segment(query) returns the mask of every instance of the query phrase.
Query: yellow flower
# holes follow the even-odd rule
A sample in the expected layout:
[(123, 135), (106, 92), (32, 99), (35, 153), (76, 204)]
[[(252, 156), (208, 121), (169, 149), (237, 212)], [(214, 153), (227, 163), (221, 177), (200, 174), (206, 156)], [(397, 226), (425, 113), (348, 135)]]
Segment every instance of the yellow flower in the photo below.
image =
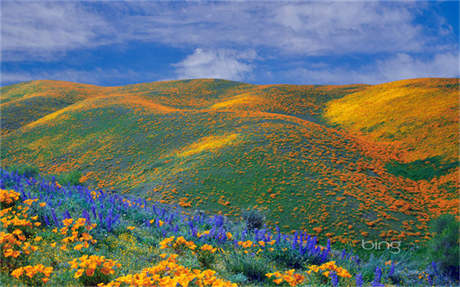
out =
[(13, 271), (12, 271), (11, 275), (17, 279), (19, 279), (20, 275), (21, 277), (23, 273), (23, 268), (21, 267), (19, 268), (18, 268)]
[(83, 244), (78, 244), (76, 245), (75, 245), (73, 249), (78, 251), (82, 249), (83, 248)]
[(71, 218), (66, 219), (62, 220), (62, 221), (64, 225), (64, 226), (68, 226), (72, 225), (73, 221), (73, 219)]
[(200, 249), (204, 251), (208, 251), (212, 253), (213, 253), (218, 249), (214, 248), (213, 247), (213, 246), (206, 244), (204, 244)]
[(128, 226), (127, 228), (128, 230), (132, 230), (136, 228), (133, 226)]
[(74, 276), (75, 280), (76, 279), (80, 278), (83, 274), (83, 272), (86, 270), (82, 269), (78, 269)]
[(231, 233), (229, 232), (226, 233), (227, 240), (231, 240), (233, 237)]

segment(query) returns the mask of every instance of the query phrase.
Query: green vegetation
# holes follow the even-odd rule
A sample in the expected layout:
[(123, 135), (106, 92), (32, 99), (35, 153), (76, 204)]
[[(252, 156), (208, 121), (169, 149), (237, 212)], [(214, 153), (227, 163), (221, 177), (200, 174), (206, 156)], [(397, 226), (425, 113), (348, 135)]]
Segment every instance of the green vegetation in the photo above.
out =
[(430, 243), (430, 256), (434, 262), (438, 262), (440, 270), (454, 280), (459, 280), (459, 260), (460, 256), (459, 251), (459, 246), (460, 242), (459, 240), (460, 224), (453, 214), (445, 214), (432, 221), (432, 230), (435, 234)]
[(402, 163), (395, 161), (390, 162), (386, 163), (385, 168), (392, 174), (396, 176), (402, 176), (416, 181), (419, 180), (426, 180), (430, 181), (433, 178), (448, 174), (457, 168), (459, 164), (458, 162), (443, 163), (441, 157), (437, 156), (422, 160), (418, 160), (408, 163)]

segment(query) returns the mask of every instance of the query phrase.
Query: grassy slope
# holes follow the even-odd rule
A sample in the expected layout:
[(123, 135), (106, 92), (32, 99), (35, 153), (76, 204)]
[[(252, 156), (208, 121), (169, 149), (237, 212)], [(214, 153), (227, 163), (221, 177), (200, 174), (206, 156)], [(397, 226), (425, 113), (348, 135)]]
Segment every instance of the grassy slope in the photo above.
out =
[[(89, 183), (99, 187), (112, 188), (142, 196), (216, 212), (220, 211), (228, 215), (238, 216), (241, 208), (255, 205), (266, 210), (271, 223), (278, 224), (285, 230), (301, 228), (341, 242), (377, 237), (399, 239), (414, 238), (406, 241), (413, 243), (426, 235), (426, 221), (445, 210), (455, 211), (458, 203), (455, 190), (452, 186), (457, 178), (455, 173), (440, 176), (429, 182), (394, 176), (385, 169), (386, 163), (397, 158), (401, 152), (401, 147), (391, 142), (380, 143), (363, 136), (356, 136), (324, 125), (323, 110), (328, 107), (326, 118), (331, 119), (331, 106), (350, 97), (371, 92), (376, 87), (358, 86), (296, 86), (288, 85), (258, 86), (221, 80), (195, 80), (151, 83), (114, 88), (104, 88), (57, 82), (35, 82), (3, 88), (2, 99), (2, 124), (9, 121), (9, 133), (2, 137), (2, 163), (8, 165), (24, 163), (32, 163), (47, 173), (59, 173), (76, 169), (82, 171)], [(18, 105), (29, 98), (38, 88), (42, 94), (51, 94), (50, 98), (64, 99), (66, 104), (52, 105), (41, 114), (28, 116), (26, 120), (18, 122), (3, 112), (4, 107), (13, 96)], [(430, 80), (418, 84), (434, 86)], [(25, 109), (20, 113), (30, 115), (29, 110)]]
[(458, 79), (418, 79), (393, 82), (374, 86), (366, 89), (329, 102), (325, 115), (327, 119), (348, 129), (363, 133), (378, 141), (389, 141), (400, 143), (404, 152), (401, 158), (407, 162), (439, 156), (449, 161), (458, 160), (458, 115), (459, 103), (458, 98), (459, 83)]

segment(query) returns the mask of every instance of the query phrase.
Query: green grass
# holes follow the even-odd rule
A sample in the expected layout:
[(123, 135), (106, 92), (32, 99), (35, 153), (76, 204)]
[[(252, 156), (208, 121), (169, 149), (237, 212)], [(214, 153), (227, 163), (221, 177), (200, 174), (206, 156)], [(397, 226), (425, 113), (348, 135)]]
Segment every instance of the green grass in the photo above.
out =
[(434, 178), (447, 174), (459, 166), (458, 162), (443, 162), (441, 157), (437, 156), (421, 160), (417, 160), (412, 162), (406, 163), (402, 163), (395, 161), (387, 163), (385, 167), (388, 171), (396, 176), (400, 176), (412, 179), (413, 180), (425, 180), (429, 181)]

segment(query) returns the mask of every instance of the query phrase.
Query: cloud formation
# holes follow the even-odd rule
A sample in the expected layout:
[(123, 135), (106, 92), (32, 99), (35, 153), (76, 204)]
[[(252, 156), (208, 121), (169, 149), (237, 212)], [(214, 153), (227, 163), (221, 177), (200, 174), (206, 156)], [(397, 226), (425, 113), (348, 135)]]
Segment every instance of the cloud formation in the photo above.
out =
[(176, 72), (179, 79), (202, 78), (216, 78), (234, 80), (242, 80), (246, 78), (246, 75), (252, 71), (253, 67), (248, 61), (251, 61), (255, 59), (256, 55), (254, 51), (240, 53), (233, 50), (204, 50), (197, 47), (192, 54), (188, 56), (182, 61), (173, 65), (177, 68)]
[(28, 2), (2, 1), (1, 5), (2, 11), (2, 26), (1, 30), (3, 61), (9, 61), (29, 59), (33, 57), (44, 60), (49, 60), (70, 50), (93, 47), (106, 44), (112, 41), (107, 35), (114, 33), (114, 27), (103, 18), (77, 2)]
[[(280, 2), (258, 3), (219, 2), (215, 3), (195, 2), (174, 5), (170, 3), (130, 2), (103, 3), (96, 7), (78, 2), (16, 2), (4, 1), (3, 6), (2, 25), (3, 50), (8, 51), (44, 50), (55, 51), (110, 44), (133, 40), (157, 42), (173, 45), (203, 46), (213, 48), (220, 48), (235, 45), (246, 47), (255, 47), (259, 46), (276, 49), (280, 52), (307, 55), (319, 55), (340, 54), (354, 52), (374, 53), (381, 52), (402, 52), (419, 51), (427, 48), (442, 40), (442, 35), (436, 38), (426, 36), (423, 27), (414, 23), (415, 11), (412, 5), (380, 2), (329, 2), (286, 3)], [(446, 32), (446, 28), (439, 26), (439, 32)]]
[(317, 68), (298, 68), (289, 70), (284, 72), (286, 76), (298, 79), (305, 84), (315, 84), (319, 83), (328, 84), (350, 84), (354, 83), (375, 84), (399, 80), (402, 79), (430, 77), (451, 77), (459, 74), (459, 57), (457, 53), (436, 54), (426, 59), (419, 59), (408, 54), (401, 53), (387, 59), (377, 60), (376, 62), (351, 69), (346, 67), (336, 67), (328, 65), (321, 65)]

